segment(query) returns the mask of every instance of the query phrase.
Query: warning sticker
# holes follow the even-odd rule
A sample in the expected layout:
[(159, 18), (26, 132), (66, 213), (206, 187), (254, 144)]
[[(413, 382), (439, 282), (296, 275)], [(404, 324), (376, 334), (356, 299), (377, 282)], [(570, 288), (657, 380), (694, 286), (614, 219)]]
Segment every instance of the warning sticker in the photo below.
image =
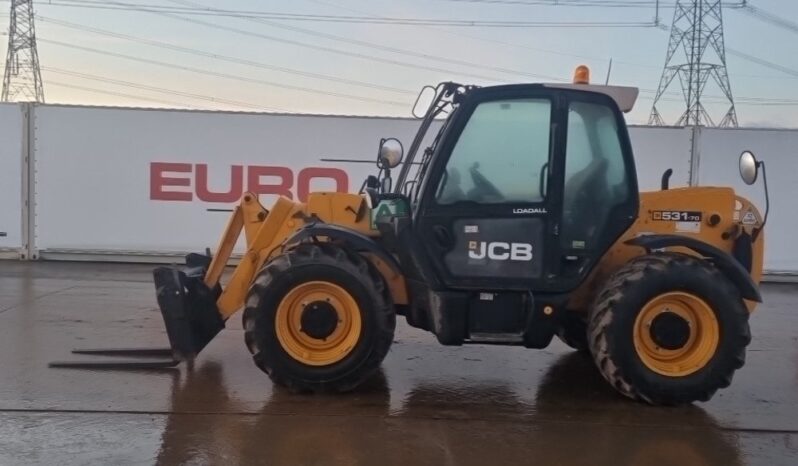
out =
[(757, 220), (755, 215), (752, 211), (748, 210), (750, 211), (746, 212), (742, 219), (742, 223), (745, 225), (752, 225), (757, 223)]
[(700, 233), (701, 229), (701, 222), (675, 222), (675, 228), (677, 232), (692, 233)]

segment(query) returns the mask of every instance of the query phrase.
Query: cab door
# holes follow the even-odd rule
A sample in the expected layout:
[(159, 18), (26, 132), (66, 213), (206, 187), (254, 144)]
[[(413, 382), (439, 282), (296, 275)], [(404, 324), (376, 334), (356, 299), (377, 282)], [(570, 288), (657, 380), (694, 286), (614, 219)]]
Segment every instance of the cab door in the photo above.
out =
[(609, 98), (603, 95), (587, 93), (566, 93), (564, 103), (567, 107), (563, 173), (563, 194), (558, 231), (559, 243), (558, 279), (565, 288), (572, 288), (578, 285), (595, 264), (615, 242), (634, 222), (638, 214), (639, 198), (634, 164), (627, 129), (617, 108)]
[(565, 292), (577, 287), (615, 241), (633, 224), (638, 212), (638, 197), (634, 163), (627, 131), (621, 112), (610, 97), (598, 93), (537, 87), (508, 86), (473, 96), (459, 109), (430, 165), (414, 221), (415, 235), (444, 285), (454, 289), (528, 290), (539, 292)]
[(559, 208), (558, 184), (551, 175), (559, 145), (558, 104), (553, 93), (540, 86), (523, 92), (512, 90), (481, 95), (465, 103), (459, 108), (431, 165), (422, 189), (414, 228), (438, 275), (448, 289), (541, 289), (559, 248), (555, 234)]

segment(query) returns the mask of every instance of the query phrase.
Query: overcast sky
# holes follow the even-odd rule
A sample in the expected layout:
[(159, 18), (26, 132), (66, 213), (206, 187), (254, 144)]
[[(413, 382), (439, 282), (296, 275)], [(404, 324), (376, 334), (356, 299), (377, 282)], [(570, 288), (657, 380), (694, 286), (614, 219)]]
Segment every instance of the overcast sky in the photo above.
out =
[[(576, 64), (590, 65), (594, 82), (604, 81), (612, 57), (611, 83), (636, 86), (643, 90), (635, 110), (627, 117), (631, 123), (646, 123), (665, 57), (669, 31), (654, 27), (566, 28), (505, 28), (421, 26), (324, 22), (180, 15), (176, 18), (142, 11), (87, 8), (90, 2), (78, 1), (79, 7), (63, 5), (71, 0), (36, 1), (39, 52), (47, 102), (111, 105), (162, 106), (173, 104), (202, 108), (408, 116), (415, 95), (422, 85), (448, 80), (479, 84), (569, 80)], [(506, 21), (652, 23), (655, 13), (654, 7), (632, 8), (520, 5), (528, 0), (457, 1), (453, 0), (293, 0), (229, 0), (223, 1), (117, 0), (121, 3), (180, 7), (192, 2), (206, 7), (278, 13)], [(724, 8), (726, 47), (795, 70), (792, 75), (729, 54), (728, 65), (733, 93), (740, 99), (737, 110), (741, 125), (798, 127), (798, 104), (783, 105), (785, 100), (798, 100), (798, 54), (794, 51), (798, 33), (774, 26), (737, 9)], [(785, 19), (798, 22), (798, 1), (754, 0), (748, 3)], [(679, 102), (666, 101), (661, 108), (668, 122), (676, 122)], [(160, 46), (87, 31), (87, 27), (157, 42)], [(661, 20), (669, 27), (674, 8), (661, 8)], [(725, 109), (711, 105), (712, 117), (720, 121)], [(706, 94), (719, 97), (721, 90), (710, 84)], [(669, 100), (678, 99), (678, 87), (672, 86)], [(83, 89), (130, 95), (108, 95)], [(137, 61), (107, 53), (136, 57)], [(63, 21), (85, 28), (66, 27)], [(97, 81), (97, 77), (116, 80), (112, 82)], [(0, 2), (4, 10), (10, 3)]]

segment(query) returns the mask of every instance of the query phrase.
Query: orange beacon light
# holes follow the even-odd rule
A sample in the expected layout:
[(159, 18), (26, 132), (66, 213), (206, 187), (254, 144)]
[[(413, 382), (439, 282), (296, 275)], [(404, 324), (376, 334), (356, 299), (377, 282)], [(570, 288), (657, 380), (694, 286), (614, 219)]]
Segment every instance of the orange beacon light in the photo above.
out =
[(579, 65), (575, 70), (574, 74), (573, 83), (576, 84), (589, 84), (590, 78), (590, 72), (589, 68), (585, 65)]

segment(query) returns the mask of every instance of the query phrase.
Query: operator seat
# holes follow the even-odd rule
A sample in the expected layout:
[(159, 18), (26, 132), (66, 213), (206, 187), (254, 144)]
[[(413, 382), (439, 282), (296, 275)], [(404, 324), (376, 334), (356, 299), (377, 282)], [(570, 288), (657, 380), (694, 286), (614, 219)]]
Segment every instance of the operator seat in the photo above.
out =
[(604, 224), (606, 213), (608, 191), (607, 180), (608, 160), (602, 157), (594, 157), (587, 166), (570, 177), (565, 184), (563, 204), (563, 238), (569, 247), (578, 241), (584, 242), (584, 247), (589, 248), (595, 231), (599, 226)]

